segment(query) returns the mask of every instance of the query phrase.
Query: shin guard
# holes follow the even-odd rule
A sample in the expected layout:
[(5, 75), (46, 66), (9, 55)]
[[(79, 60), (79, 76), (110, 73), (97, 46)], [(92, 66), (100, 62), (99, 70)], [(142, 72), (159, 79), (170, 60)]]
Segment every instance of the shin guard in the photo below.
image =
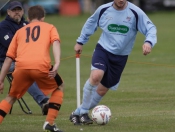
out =
[(48, 121), (50, 125), (53, 125), (55, 120), (58, 115), (59, 111), (61, 107), (61, 105), (63, 101), (63, 92), (61, 90), (57, 90), (53, 92), (50, 98), (49, 103), (49, 108), (48, 113), (46, 119), (46, 121)]
[(9, 112), (11, 108), (11, 104), (9, 104), (6, 100), (2, 100), (2, 102), (0, 104), (0, 125), (8, 112), (9, 114)]

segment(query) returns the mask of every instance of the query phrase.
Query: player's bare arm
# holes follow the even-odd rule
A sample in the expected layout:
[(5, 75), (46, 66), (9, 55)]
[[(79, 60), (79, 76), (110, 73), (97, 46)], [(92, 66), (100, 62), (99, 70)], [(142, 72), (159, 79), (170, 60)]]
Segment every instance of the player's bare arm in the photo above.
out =
[(2, 67), (0, 75), (0, 93), (2, 94), (3, 93), (4, 85), (4, 80), (7, 74), (9, 69), (12, 62), (12, 59), (8, 57), (7, 56)]
[(55, 63), (52, 70), (50, 72), (49, 70), (49, 75), (47, 75), (51, 78), (54, 78), (56, 76), (60, 63), (60, 53), (61, 55), (60, 51), (61, 53), (60, 46), (60, 42), (58, 41), (54, 41), (53, 44), (53, 53), (55, 61)]

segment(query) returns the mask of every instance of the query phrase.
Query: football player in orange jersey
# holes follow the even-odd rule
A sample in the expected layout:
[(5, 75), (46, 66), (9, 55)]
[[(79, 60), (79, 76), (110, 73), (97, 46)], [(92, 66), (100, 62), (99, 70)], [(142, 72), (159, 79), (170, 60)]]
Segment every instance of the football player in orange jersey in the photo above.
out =
[[(55, 124), (55, 120), (58, 115), (63, 99), (63, 81), (57, 72), (60, 64), (60, 40), (59, 35), (56, 28), (52, 25), (48, 23), (44, 22), (45, 14), (43, 7), (39, 6), (31, 6), (28, 11), (28, 19), (30, 23), (24, 27), (18, 30), (12, 40), (7, 52), (5, 60), (1, 70), (0, 79), (0, 93), (3, 93), (4, 84), (4, 80), (6, 75), (13, 60), (17, 61), (15, 69), (13, 73), (13, 79), (11, 88), (8, 95), (5, 99), (1, 101), (0, 106), (0, 124), (8, 112), (10, 111), (11, 107), (15, 101), (23, 96), (27, 90), (30, 85), (34, 82), (36, 82), (42, 92), (46, 95), (51, 94), (49, 101), (49, 109), (43, 127), (44, 131), (57, 132), (62, 132)], [(53, 67), (51, 64), (50, 49), (51, 45), (53, 47), (54, 63)]]
[[(0, 71), (6, 57), (6, 53), (10, 44), (11, 41), (17, 30), (23, 27), (28, 24), (28, 21), (25, 20), (24, 15), (24, 7), (23, 7), (21, 2), (17, 1), (12, 1), (7, 4), (8, 9), (7, 10), (7, 15), (4, 20), (0, 22)], [(31, 95), (36, 103), (41, 107), (42, 113), (43, 115), (47, 115), (48, 109), (48, 103), (49, 97), (44, 95), (38, 87), (35, 81), (29, 88), (27, 92)], [(14, 70), (15, 66), (15, 62), (12, 62), (10, 67), (9, 72), (7, 76), (8, 78), (13, 79), (12, 74), (11, 74)], [(28, 112), (30, 112), (29, 110)]]

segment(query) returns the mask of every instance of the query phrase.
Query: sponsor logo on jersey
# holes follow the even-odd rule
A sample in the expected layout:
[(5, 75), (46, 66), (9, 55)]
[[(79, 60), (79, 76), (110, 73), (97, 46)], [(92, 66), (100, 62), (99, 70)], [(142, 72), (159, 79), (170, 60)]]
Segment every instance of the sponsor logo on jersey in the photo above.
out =
[(132, 17), (127, 16), (125, 20), (123, 22), (125, 23), (132, 24), (132, 20), (131, 22), (132, 18)]
[(150, 24), (152, 22), (148, 21), (147, 20), (147, 24)]
[(110, 24), (109, 26), (108, 24), (108, 30), (111, 32), (117, 32), (125, 34), (126, 33), (130, 30), (129, 29), (127, 26), (123, 25)]
[(127, 17), (126, 20), (129, 21), (131, 20), (131, 17)]

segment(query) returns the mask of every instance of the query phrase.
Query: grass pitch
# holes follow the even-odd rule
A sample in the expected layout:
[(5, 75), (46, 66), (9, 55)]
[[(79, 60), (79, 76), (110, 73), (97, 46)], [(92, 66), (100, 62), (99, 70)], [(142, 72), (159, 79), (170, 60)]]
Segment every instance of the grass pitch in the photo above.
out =
[[(175, 35), (174, 24), (175, 18), (174, 16), (175, 12), (156, 12), (148, 15), (157, 27), (158, 35), (158, 42), (152, 51), (152, 53), (147, 56), (142, 56), (142, 45), (145, 37), (139, 33), (138, 34), (134, 48), (129, 58), (121, 79), (120, 85), (117, 91), (109, 91), (100, 103), (106, 105), (111, 109), (112, 117), (108, 125), (100, 126), (95, 124), (87, 126), (74, 126), (69, 120), (69, 115), (76, 107), (76, 79), (74, 46), (79, 35), (82, 27), (89, 15), (83, 15), (75, 17), (66, 17), (55, 15), (46, 17), (46, 21), (53, 24), (57, 27), (61, 39), (62, 57), (59, 72), (65, 82), (65, 88), (64, 101), (58, 117), (56, 121), (60, 129), (64, 130), (66, 132), (77, 132), (81, 131), (86, 132), (156, 132), (174, 132), (175, 128), (175, 90), (174, 92), (175, 84), (174, 80), (175, 78), (175, 54), (174, 56), (175, 48)], [(38, 132), (42, 131), (42, 126), (46, 116), (41, 116), (41, 109), (34, 101), (30, 95), (27, 92), (24, 97), (23, 97), (32, 111), (31, 115), (24, 114), (20, 108), (17, 101), (14, 105), (13, 110), (11, 115), (7, 115), (4, 121), (0, 126), (0, 132)], [(90, 73), (90, 65), (92, 53), (101, 32), (99, 28), (98, 31), (91, 37), (89, 41), (84, 47), (80, 62), (81, 64), (81, 90)], [(6, 80), (4, 94), (0, 96), (0, 101), (6, 96), (9, 85)]]

